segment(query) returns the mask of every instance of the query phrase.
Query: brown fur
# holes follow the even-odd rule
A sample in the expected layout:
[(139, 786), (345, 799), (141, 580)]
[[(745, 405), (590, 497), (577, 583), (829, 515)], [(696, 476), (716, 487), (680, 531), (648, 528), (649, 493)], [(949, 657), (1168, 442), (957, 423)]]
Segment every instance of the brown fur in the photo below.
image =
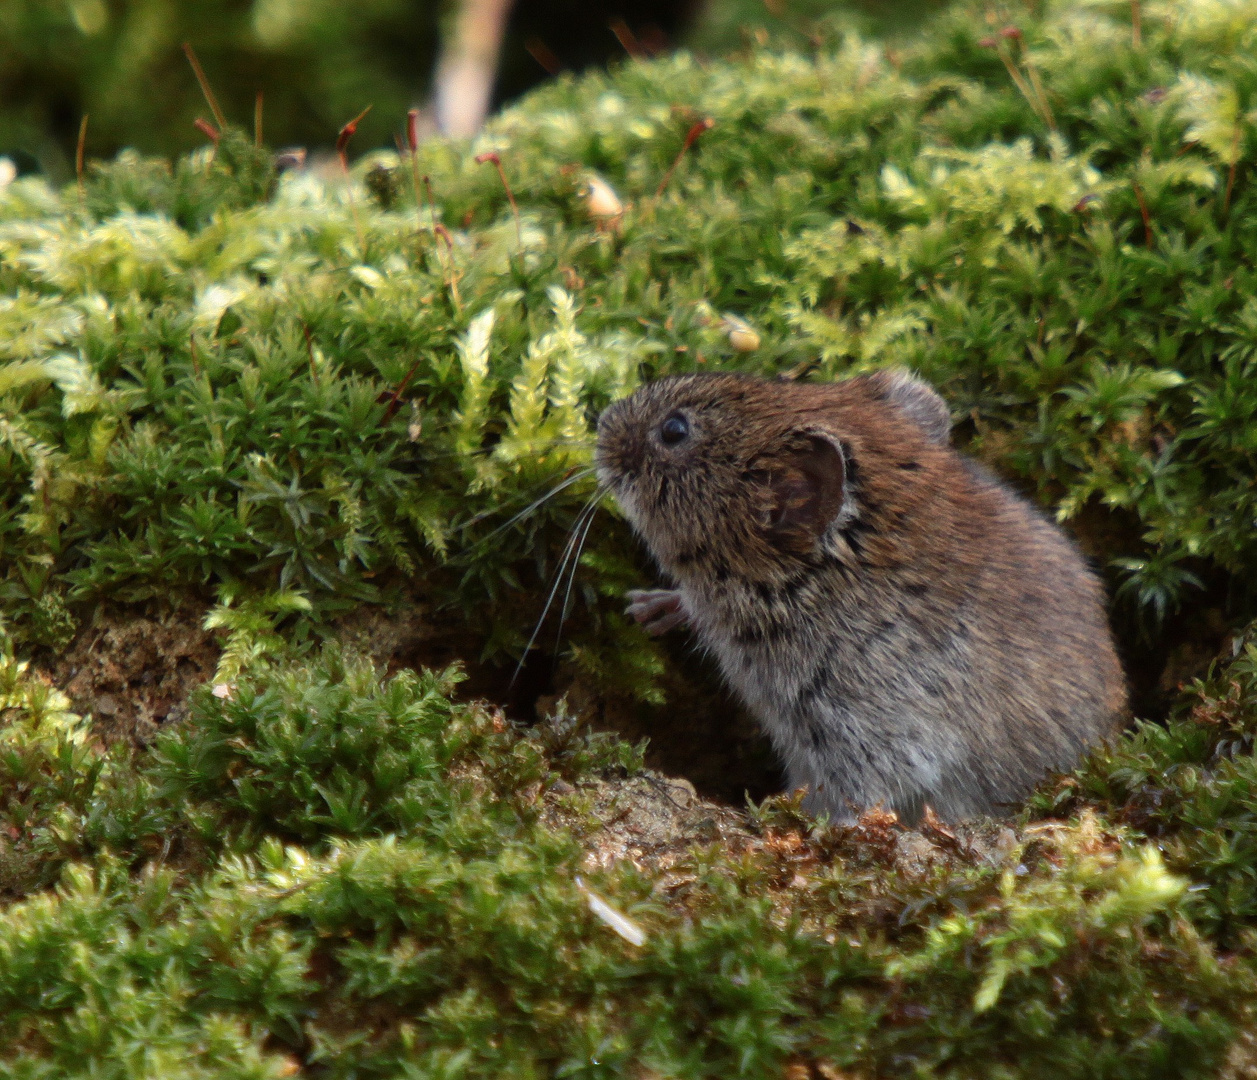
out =
[[(884, 372), (821, 386), (770, 382), (734, 375), (693, 375), (658, 380), (608, 409), (599, 423), (599, 474), (677, 589), (638, 595), (629, 611), (656, 632), (687, 621), (766, 728), (785, 763), (791, 786), (807, 786), (810, 807), (843, 819), (879, 802), (914, 820), (926, 803), (950, 820), (1007, 809), (1050, 771), (1071, 768), (1087, 748), (1113, 733), (1125, 707), (1125, 685), (1104, 614), (1102, 588), (1064, 533), (982, 468), (947, 446), (948, 410), (934, 390), (904, 373)], [(672, 416), (689, 429), (676, 445), (665, 444), (660, 428)]]

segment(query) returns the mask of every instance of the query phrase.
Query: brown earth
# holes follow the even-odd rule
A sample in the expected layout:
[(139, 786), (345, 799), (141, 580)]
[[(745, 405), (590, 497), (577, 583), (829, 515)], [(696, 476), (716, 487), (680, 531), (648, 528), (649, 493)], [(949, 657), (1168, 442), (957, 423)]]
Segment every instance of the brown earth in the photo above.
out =
[[(784, 799), (782, 821), (759, 826), (743, 811), (701, 798), (690, 782), (649, 771), (632, 777), (587, 781), (575, 786), (560, 779), (542, 795), (542, 817), (547, 823), (586, 833), (586, 867), (600, 870), (625, 861), (657, 880), (656, 891), (672, 898), (695, 878), (676, 869), (692, 862), (695, 849), (718, 845), (726, 852), (766, 851), (785, 865), (811, 863), (827, 858), (821, 848), (859, 847), (893, 865), (900, 873), (919, 877), (944, 862), (987, 863), (998, 865), (1017, 847), (1018, 837), (1012, 828), (999, 822), (983, 821), (953, 826), (929, 818), (917, 829), (902, 828), (892, 812), (868, 811), (852, 826), (831, 826), (816, 844), (808, 836), (810, 820)], [(800, 884), (793, 871), (786, 876), (786, 885)]]
[(91, 714), (96, 735), (107, 744), (126, 741), (144, 746), (161, 725), (178, 721), (185, 715), (189, 692), (212, 676), (221, 650), (215, 636), (201, 627), (205, 609), (183, 606), (160, 613), (102, 610), (61, 655), (40, 665), (55, 685), (68, 694), (76, 713)]

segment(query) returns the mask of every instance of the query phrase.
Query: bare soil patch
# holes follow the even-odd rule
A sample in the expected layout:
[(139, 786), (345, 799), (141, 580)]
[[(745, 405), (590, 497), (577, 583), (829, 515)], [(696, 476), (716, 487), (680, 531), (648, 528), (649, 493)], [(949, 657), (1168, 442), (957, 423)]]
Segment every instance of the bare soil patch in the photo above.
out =
[(187, 605), (162, 612), (146, 612), (101, 610), (64, 653), (41, 666), (56, 686), (69, 695), (75, 711), (91, 715), (95, 732), (104, 743), (129, 742), (139, 746), (148, 742), (161, 725), (178, 721), (186, 712), (187, 697), (194, 688), (212, 677), (221, 650), (216, 635), (202, 628), (205, 608)]

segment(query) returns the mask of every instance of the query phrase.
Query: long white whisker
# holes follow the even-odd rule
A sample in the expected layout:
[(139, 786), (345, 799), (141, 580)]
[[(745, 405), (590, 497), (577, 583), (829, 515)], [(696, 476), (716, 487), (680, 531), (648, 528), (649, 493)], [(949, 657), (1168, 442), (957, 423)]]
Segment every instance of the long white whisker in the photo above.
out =
[(562, 583), (564, 573), (571, 555), (574, 550), (581, 530), (584, 526), (586, 515), (592, 516), (598, 505), (597, 500), (591, 500), (582, 510), (572, 528), (555, 574), (555, 579), (535, 628), (522, 654), (508, 687), (512, 687), (521, 672), (528, 655), (535, 642)]
[[(593, 474), (594, 470), (590, 468), (580, 471), (563, 481), (475, 543), (472, 548), (482, 545), (537, 510), (546, 502), (579, 481)], [(468, 525), (474, 524), (495, 512), (500, 507), (496, 507), (475, 516), (469, 521)]]
[[(585, 478), (592, 474), (594, 470), (589, 468), (580, 471), (566, 478), (554, 487), (531, 503), (526, 507), (485, 537), (480, 542), (486, 540), (506, 529), (537, 509), (547, 501), (580, 480)], [(483, 511), (469, 520), (468, 525), (475, 524), (498, 511), (502, 508), (498, 506)], [(511, 501), (526, 496), (515, 496)]]
[(594, 507), (587, 519), (573, 558), (571, 562), (567, 588), (560, 611), (559, 625), (556, 635), (555, 652), (556, 658), (561, 644), (563, 628), (569, 611), (569, 603), (584, 546), (600, 505), (600, 499), (596, 495), (589, 503)]

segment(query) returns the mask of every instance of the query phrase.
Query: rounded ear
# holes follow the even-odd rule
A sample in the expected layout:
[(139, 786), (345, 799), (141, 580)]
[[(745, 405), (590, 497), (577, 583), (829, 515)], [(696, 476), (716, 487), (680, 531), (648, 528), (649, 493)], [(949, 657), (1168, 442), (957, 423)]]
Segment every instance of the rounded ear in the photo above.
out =
[(944, 400), (933, 388), (904, 369), (885, 369), (869, 375), (870, 384), (880, 393), (909, 416), (925, 433), (931, 441), (945, 446), (948, 442), (951, 424), (950, 412)]
[(773, 541), (784, 549), (803, 553), (810, 552), (844, 506), (847, 472), (844, 452), (837, 440), (827, 434), (816, 432), (800, 432), (787, 439), (785, 447), (765, 463), (762, 472), (768, 499), (766, 524)]

